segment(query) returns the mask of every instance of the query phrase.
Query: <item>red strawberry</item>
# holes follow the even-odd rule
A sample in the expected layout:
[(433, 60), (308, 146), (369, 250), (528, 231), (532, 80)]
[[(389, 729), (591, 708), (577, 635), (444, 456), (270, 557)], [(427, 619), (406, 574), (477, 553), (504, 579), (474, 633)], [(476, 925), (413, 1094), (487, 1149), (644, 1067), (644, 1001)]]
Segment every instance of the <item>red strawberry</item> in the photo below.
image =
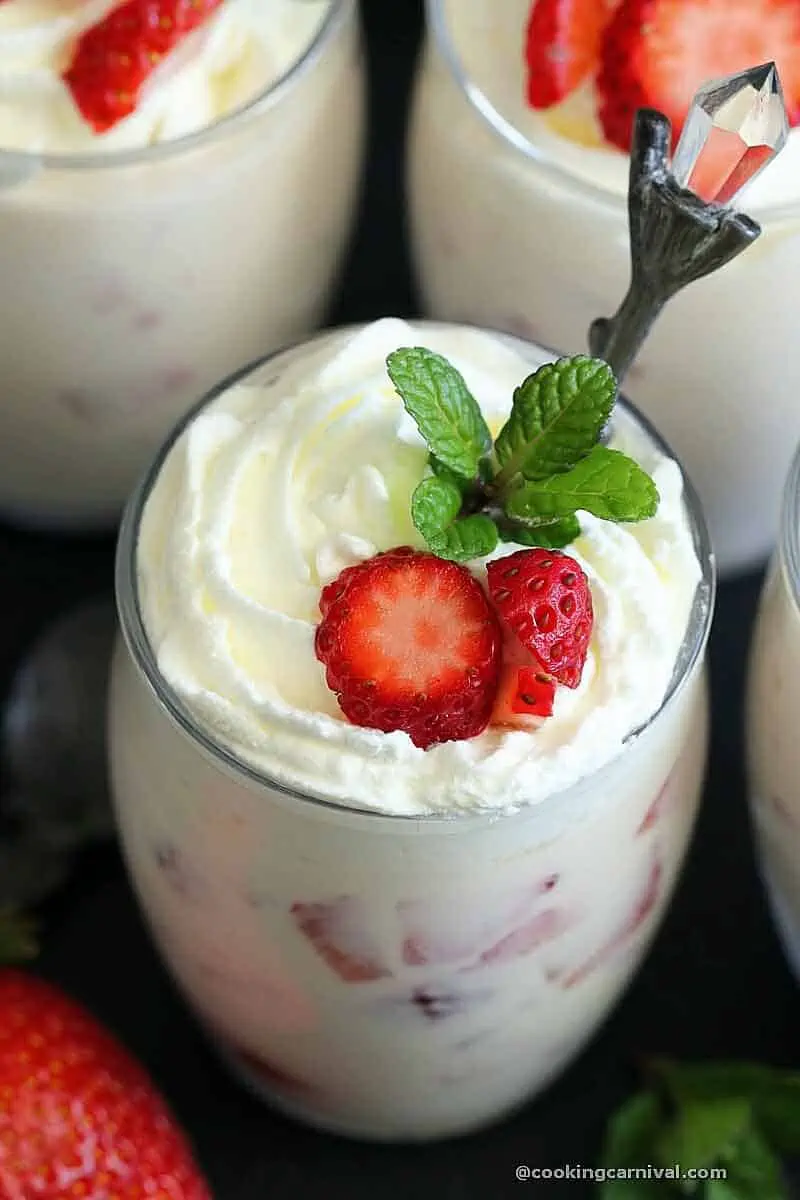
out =
[(528, 102), (534, 109), (545, 109), (558, 103), (575, 90), (594, 72), (599, 62), (603, 33), (617, 0), (535, 0), (527, 26), (525, 56), (528, 68)]
[(542, 549), (526, 549), (490, 562), (487, 568), (489, 591), (501, 618), (525, 648), (532, 652), (544, 672), (572, 689), (579, 685), (588, 650), (593, 624), (592, 600), (587, 578), (575, 559), (558, 551)]
[[(640, 107), (653, 107), (663, 111), (673, 124), (673, 138), (676, 142), (695, 91), (705, 82), (773, 60), (777, 63), (791, 124), (800, 122), (800, 0), (623, 0), (604, 34), (598, 88), (600, 97), (599, 116), (606, 138), (620, 149), (629, 151), (635, 111)], [(701, 177), (690, 182), (694, 189), (715, 194), (712, 181)]]
[(501, 636), (497, 619), (480, 585), (464, 566), (404, 547), (374, 557), (345, 571), (323, 590), (320, 603), (323, 618), (316, 632), (316, 656), (325, 665), (327, 685), (336, 694), (343, 713), (355, 724), (387, 731), (404, 730), (418, 747), (476, 736), (488, 725), (499, 676)]
[(39, 979), (14, 970), (0, 970), (0, 1195), (6, 1200), (64, 1200), (66, 1196), (115, 1197), (119, 1200), (138, 1200), (148, 1194), (178, 1200), (210, 1200), (210, 1193), (193, 1162), (188, 1145), (142, 1067), (77, 1004)]
[(521, 667), (504, 663), (501, 673), (497, 695), (491, 718), (491, 725), (528, 729), (536, 727), (543, 719), (552, 715), (556, 684), (554, 679), (546, 674), (537, 666)]
[(82, 34), (78, 41), (72, 61), (64, 76), (76, 105), (86, 121), (102, 134), (135, 111), (143, 85), (162, 60), (190, 33), (204, 23), (221, 4), (223, 0), (127, 0)]
[(365, 914), (359, 901), (351, 896), (342, 896), (333, 901), (313, 903), (295, 902), (290, 910), (298, 927), (330, 969), (346, 983), (369, 982), (392, 975), (390, 971), (379, 959), (378, 953), (369, 943), (369, 936), (365, 926)]

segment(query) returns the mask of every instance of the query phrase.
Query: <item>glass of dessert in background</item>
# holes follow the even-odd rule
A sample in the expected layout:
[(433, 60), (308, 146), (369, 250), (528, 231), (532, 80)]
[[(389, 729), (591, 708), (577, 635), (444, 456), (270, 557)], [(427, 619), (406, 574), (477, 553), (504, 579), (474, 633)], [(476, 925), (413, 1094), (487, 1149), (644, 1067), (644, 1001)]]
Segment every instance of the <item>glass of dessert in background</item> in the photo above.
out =
[(119, 0), (70, 0), (66, 5), (9, 0), (0, 6), (0, 229), (3, 287), (0, 297), (0, 516), (30, 525), (82, 530), (115, 523), (128, 493), (168, 430), (205, 389), (237, 366), (310, 331), (321, 321), (351, 225), (362, 157), (363, 75), (356, 0), (206, 0), (193, 6), (166, 0), (143, 6)]
[(789, 963), (800, 981), (800, 752), (797, 735), (797, 714), (800, 709), (800, 450), (796, 454), (785, 486), (780, 536), (765, 583), (750, 654), (747, 705), (748, 760), (751, 814), (762, 875)]
[[(458, 486), (460, 459), (444, 453), (466, 428), (505, 465), (489, 484), (496, 499), (521, 450), (508, 416), (515, 387), (552, 356), (528, 342), (467, 327), (384, 320), (365, 327), (323, 333), (227, 380), (178, 426), (125, 511), (118, 549), (117, 592), (122, 631), (112, 674), (110, 709), (111, 764), (118, 823), (132, 880), (160, 951), (181, 989), (232, 1069), (259, 1094), (313, 1124), (356, 1136), (420, 1140), (459, 1134), (493, 1121), (543, 1088), (580, 1051), (630, 981), (663, 915), (684, 856), (699, 799), (706, 752), (705, 648), (714, 600), (714, 565), (699, 504), (678, 465), (651, 426), (623, 401), (613, 411), (610, 445), (590, 452), (639, 480), (647, 518), (623, 524), (587, 512), (553, 517), (553, 548), (531, 549), (510, 501), (493, 534), (476, 503), (483, 467), (463, 496), (471, 515), (447, 526), (438, 503)], [(465, 385), (485, 413), (440, 430), (443, 448), (429, 475), (423, 413), (412, 413), (393, 350), (421, 345), (461, 405)], [(554, 503), (571, 471), (542, 486), (538, 502)], [(576, 376), (603, 364), (569, 359)]]
[[(637, 106), (657, 108), (671, 119), (676, 140), (695, 90), (704, 80), (776, 60), (792, 124), (799, 116), (800, 10), (789, 4), (730, 4), (728, 0), (627, 0), (565, 5), (559, 0), (427, 0), (428, 38), (418, 75), (409, 140), (409, 196), (413, 245), (424, 308), (429, 316), (505, 329), (558, 349), (583, 346), (588, 323), (607, 297), (622, 290), (629, 271), (626, 199), (631, 122)], [(699, 490), (722, 573), (746, 569), (767, 556), (777, 530), (780, 489), (800, 427), (794, 384), (800, 365), (791, 298), (800, 266), (799, 142), (793, 132), (783, 156), (746, 191), (747, 209), (764, 228), (758, 249), (681, 293), (660, 320), (624, 384), (625, 392), (669, 440)], [(714, 132), (724, 158), (743, 156), (758, 122), (742, 120), (747, 104), (724, 113)], [(764, 396), (757, 438), (746, 416), (756, 393)], [(712, 198), (713, 156), (704, 156), (711, 175), (690, 183)], [(748, 155), (769, 155), (757, 138)]]

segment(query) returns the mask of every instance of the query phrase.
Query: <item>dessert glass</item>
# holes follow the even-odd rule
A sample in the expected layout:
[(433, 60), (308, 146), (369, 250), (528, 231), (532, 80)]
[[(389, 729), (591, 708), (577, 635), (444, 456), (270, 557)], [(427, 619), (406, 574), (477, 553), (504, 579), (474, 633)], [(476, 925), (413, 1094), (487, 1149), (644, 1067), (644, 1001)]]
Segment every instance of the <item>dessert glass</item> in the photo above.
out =
[[(491, 80), (476, 76), (461, 30), (471, 21), (486, 41), (504, 42), (503, 56), (516, 55), (500, 87), (522, 89), (523, 28), (530, 0), (426, 0), (428, 37), (419, 68), (409, 134), (408, 185), (413, 254), (425, 313), (443, 320), (463, 321), (509, 331), (554, 348), (585, 346), (591, 320), (614, 309), (608, 298), (624, 296), (630, 272), (626, 196), (576, 173), (533, 142), (504, 115)], [(696, 485), (707, 516), (720, 571), (733, 574), (767, 557), (777, 530), (781, 487), (800, 425), (793, 382), (800, 368), (800, 352), (788, 303), (800, 265), (800, 209), (795, 205), (747, 208), (764, 227), (760, 241), (741, 258), (675, 296), (654, 327), (624, 383), (626, 393), (653, 422), (677, 453)], [(770, 400), (759, 408), (758, 425), (751, 420), (752, 397), (766, 390)], [(572, 158), (584, 148), (569, 142)]]
[(0, 151), (0, 233), (3, 243), (3, 288), (0, 297), (0, 516), (28, 525), (81, 530), (115, 523), (131, 487), (169, 429), (202, 392), (246, 360), (307, 333), (321, 321), (350, 229), (360, 171), (363, 121), (363, 71), (356, 0), (334, 0), (314, 40), (286, 74), (250, 104), (196, 134), (136, 150), (60, 156)]
[[(112, 673), (110, 716), (111, 763), (117, 818), (132, 880), (161, 954), (186, 998), (231, 1068), (258, 1094), (300, 1118), (337, 1132), (383, 1140), (422, 1140), (460, 1134), (494, 1121), (540, 1090), (581, 1050), (631, 979), (665, 911), (690, 836), (703, 777), (706, 748), (705, 646), (714, 603), (714, 564), (701, 511), (687, 482), (684, 502), (702, 574), (666, 698), (654, 717), (630, 734), (618, 756), (571, 788), (514, 813), (412, 818), (362, 810), (291, 789), (240, 759), (201, 728), (161, 674), (144, 626), (138, 588), (136, 541), (144, 508), (175, 440), (203, 407), (234, 383), (256, 384), (293, 367), (320, 344), (320, 337), (271, 357), (221, 385), (175, 431), (126, 508), (117, 551), (117, 597), (122, 630)], [(507, 339), (535, 367), (551, 357), (536, 346)], [(644, 436), (663, 448), (657, 434), (643, 421)]]
[(751, 816), (762, 875), (786, 954), (795, 975), (800, 979), (800, 748), (798, 744), (796, 716), (800, 699), (800, 451), (796, 454), (785, 487), (780, 536), (765, 582), (750, 653), (747, 706), (748, 761)]

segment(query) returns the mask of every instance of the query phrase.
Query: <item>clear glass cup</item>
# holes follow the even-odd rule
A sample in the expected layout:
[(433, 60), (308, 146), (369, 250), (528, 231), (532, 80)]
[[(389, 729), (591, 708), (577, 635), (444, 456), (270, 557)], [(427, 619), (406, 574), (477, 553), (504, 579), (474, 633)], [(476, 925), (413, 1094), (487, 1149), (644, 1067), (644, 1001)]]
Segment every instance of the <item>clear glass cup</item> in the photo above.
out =
[[(233, 383), (265, 381), (296, 367), (321, 344), (318, 338), (280, 353), (226, 381), (174, 432), (128, 505), (121, 528), (117, 561), (117, 599), (122, 630), (112, 673), (110, 716), (111, 765), (117, 818), (131, 878), (161, 953), (189, 1003), (231, 1067), (259, 1095), (307, 1121), (338, 1132), (383, 1140), (430, 1139), (466, 1132), (495, 1120), (543, 1088), (591, 1037), (638, 967), (668, 903), (692, 829), (706, 757), (705, 647), (714, 604), (715, 571), (702, 514), (689, 484), (685, 502), (702, 574), (670, 687), (661, 708), (605, 767), (566, 790), (515, 814), (413, 818), (360, 810), (293, 790), (239, 758), (204, 732), (160, 672), (143, 623), (137, 584), (137, 541), (143, 510), (171, 448), (197, 412)], [(534, 367), (551, 357), (532, 344), (508, 340)], [(669, 452), (643, 420), (644, 435)]]
[(240, 364), (311, 331), (322, 319), (351, 227), (363, 154), (364, 76), (356, 0), (334, 0), (314, 40), (286, 74), (249, 105), (199, 133), (142, 149), (80, 156), (0, 152), (0, 229), (3, 287), (0, 293), (0, 516), (28, 525), (89, 530), (115, 524), (131, 487), (171, 427), (201, 393)]
[(785, 951), (793, 971), (800, 982), (800, 740), (797, 736), (797, 715), (800, 710), (800, 453), (798, 449), (786, 481), (779, 542), (766, 577), (750, 651), (746, 721), (751, 818), (762, 875)]
[[(418, 72), (409, 137), (407, 179), (413, 254), (425, 312), (434, 317), (503, 329), (571, 353), (584, 349), (591, 320), (611, 314), (628, 286), (629, 264), (626, 198), (555, 163), (511, 123), (509, 94), (523, 94), (523, 31), (530, 0), (426, 0), (428, 37)], [(795, 336), (791, 297), (800, 266), (800, 213), (796, 207), (751, 212), (763, 225), (762, 238), (739, 259), (672, 299), (624, 383), (626, 393), (654, 423), (682, 459), (704, 505), (721, 573), (730, 575), (767, 558), (777, 531), (781, 487), (800, 425), (794, 380), (800, 370), (800, 344)], [(496, 81), (477, 76), (469, 46), (460, 33), (469, 21), (487, 43), (500, 44), (509, 66), (498, 98)]]

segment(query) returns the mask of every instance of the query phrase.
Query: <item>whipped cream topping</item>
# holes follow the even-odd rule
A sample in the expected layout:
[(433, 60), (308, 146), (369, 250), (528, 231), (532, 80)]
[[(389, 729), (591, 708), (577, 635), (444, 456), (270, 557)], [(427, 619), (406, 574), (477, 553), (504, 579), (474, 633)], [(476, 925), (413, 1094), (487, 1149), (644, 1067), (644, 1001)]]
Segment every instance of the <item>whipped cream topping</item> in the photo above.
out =
[[(629, 156), (607, 143), (597, 117), (598, 104), (594, 86), (590, 83), (550, 110), (534, 110), (526, 102), (525, 32), (530, 10), (530, 0), (467, 0), (443, 0), (443, 10), (448, 33), (469, 80), (478, 86), (498, 113), (541, 154), (543, 159), (556, 165), (583, 181), (622, 197), (628, 196)], [(787, 145), (759, 176), (742, 189), (736, 205), (746, 202), (748, 212), (800, 201), (800, 129), (791, 130)]]
[(106, 17), (122, 0), (4, 0), (0, 5), (0, 149), (47, 153), (83, 153), (89, 151), (131, 149), (178, 138), (208, 126), (254, 99), (287, 71), (311, 43), (332, 3), (328, 0), (225, 0), (219, 9), (164, 60), (146, 83), (136, 112), (99, 136), (82, 116), (62, 78), (81, 33)]
[[(488, 730), (476, 738), (418, 749), (404, 732), (386, 733), (349, 724), (326, 685), (313, 645), (321, 588), (347, 565), (399, 544), (423, 545), (408, 516), (411, 493), (426, 470), (427, 451), (386, 375), (385, 357), (398, 346), (424, 344), (444, 354), (462, 371), (496, 433), (509, 410), (513, 389), (545, 356), (532, 363), (501, 339), (475, 330), (432, 326), (419, 328), (389, 318), (355, 332), (333, 334), (226, 391), (203, 409), (171, 449), (144, 509), (137, 552), (137, 574), (144, 624), (164, 678), (204, 730), (243, 759), (289, 787), (354, 806), (404, 815), (519, 808), (575, 782), (618, 754), (625, 737), (658, 710), (670, 681), (700, 575), (682, 499), (682, 476), (676, 463), (661, 456), (626, 414), (617, 412), (615, 444), (634, 454), (655, 478), (662, 499), (656, 518), (622, 527), (582, 514), (582, 537), (569, 549), (588, 572), (595, 611), (594, 637), (580, 687), (557, 690), (554, 715), (535, 732)], [(469, 564), (485, 582), (485, 561)], [(506, 544), (495, 555), (519, 549)]]

